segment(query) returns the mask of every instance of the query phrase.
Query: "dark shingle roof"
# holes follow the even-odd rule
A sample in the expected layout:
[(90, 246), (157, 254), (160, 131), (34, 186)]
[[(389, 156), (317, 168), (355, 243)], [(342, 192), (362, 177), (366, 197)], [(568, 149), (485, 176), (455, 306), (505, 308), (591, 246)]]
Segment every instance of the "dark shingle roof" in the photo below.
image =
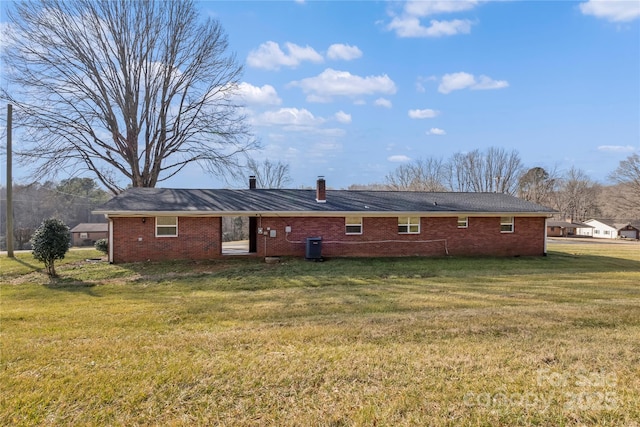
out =
[(299, 189), (182, 189), (132, 188), (118, 195), (96, 210), (95, 213), (118, 214), (152, 213), (156, 212), (241, 214), (296, 213), (318, 214), (322, 213), (377, 212), (414, 212), (509, 213), (553, 213), (552, 209), (504, 194), (494, 193), (418, 192), (326, 190), (326, 203), (316, 203), (316, 191)]
[(70, 230), (70, 232), (108, 232), (108, 223), (80, 223)]
[(548, 221), (547, 222), (547, 226), (554, 227), (575, 228), (593, 228), (595, 227), (589, 225), (577, 222), (558, 221), (554, 221), (550, 220)]

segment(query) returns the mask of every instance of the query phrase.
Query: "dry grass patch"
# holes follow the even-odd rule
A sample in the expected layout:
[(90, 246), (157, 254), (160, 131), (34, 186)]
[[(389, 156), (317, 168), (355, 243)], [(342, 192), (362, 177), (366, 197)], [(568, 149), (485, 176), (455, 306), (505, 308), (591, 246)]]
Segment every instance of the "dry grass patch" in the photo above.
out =
[(640, 416), (640, 247), (631, 245), (555, 245), (547, 258), (479, 259), (420, 259), (330, 260), (323, 264), (291, 259), (275, 266), (242, 257), (207, 263), (148, 263), (119, 266), (75, 260), (60, 266), (58, 283), (41, 282), (37, 273), (9, 268), (0, 273), (1, 310), (0, 425), (82, 424), (95, 425), (393, 425), (632, 425)]

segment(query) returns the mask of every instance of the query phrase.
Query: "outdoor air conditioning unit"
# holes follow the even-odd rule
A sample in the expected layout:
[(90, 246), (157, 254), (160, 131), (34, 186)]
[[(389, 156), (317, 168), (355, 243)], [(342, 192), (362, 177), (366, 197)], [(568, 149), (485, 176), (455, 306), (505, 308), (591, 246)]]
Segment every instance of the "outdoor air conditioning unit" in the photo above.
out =
[(319, 261), (323, 261), (322, 254), (322, 237), (308, 237), (306, 240), (306, 244), (305, 259), (308, 260)]

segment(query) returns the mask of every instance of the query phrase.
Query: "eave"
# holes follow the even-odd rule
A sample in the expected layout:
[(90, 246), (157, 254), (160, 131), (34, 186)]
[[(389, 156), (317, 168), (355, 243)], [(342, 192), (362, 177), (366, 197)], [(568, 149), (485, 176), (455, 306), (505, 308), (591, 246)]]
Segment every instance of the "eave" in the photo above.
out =
[(341, 217), (350, 216), (373, 217), (416, 216), (425, 217), (455, 217), (459, 216), (492, 217), (512, 216), (517, 217), (542, 217), (551, 218), (553, 215), (549, 212), (503, 212), (497, 211), (493, 212), (475, 211), (366, 211), (103, 211), (97, 210), (92, 212), (95, 214), (104, 214), (107, 218), (130, 217), (144, 217), (167, 216), (192, 217), (235, 217), (239, 216), (256, 217)]

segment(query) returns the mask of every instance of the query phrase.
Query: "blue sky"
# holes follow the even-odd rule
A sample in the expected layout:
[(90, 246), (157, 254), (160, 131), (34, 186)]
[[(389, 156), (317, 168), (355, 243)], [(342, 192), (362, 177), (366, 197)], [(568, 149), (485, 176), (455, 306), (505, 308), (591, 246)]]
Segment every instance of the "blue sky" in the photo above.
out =
[[(606, 176), (629, 154), (640, 151), (640, 2), (503, 1), (409, 2), (315, 2), (206, 2), (201, 5), (203, 14), (218, 18), (229, 35), (230, 47), (245, 64), (242, 88), (253, 128), (264, 147), (257, 157), (290, 163), (294, 186), (313, 185), (318, 174), (326, 176), (328, 185), (336, 188), (384, 181), (384, 176), (405, 161), (429, 157), (448, 159), (454, 153), (495, 146), (518, 150), (525, 165), (566, 170), (575, 165), (596, 180), (606, 182)], [(199, 186), (188, 173), (169, 182), (172, 186)]]
[[(314, 185), (317, 175), (324, 175), (331, 188), (344, 188), (352, 184), (380, 183), (401, 163), (427, 157), (448, 159), (452, 154), (495, 146), (518, 151), (526, 167), (540, 166), (565, 171), (574, 166), (586, 171), (592, 179), (606, 183), (606, 176), (625, 158), (640, 149), (640, 1), (468, 1), (460, 0), (451, 2), (335, 1), (212, 1), (199, 3), (203, 17), (218, 18), (228, 35), (231, 49), (245, 68), (240, 88), (254, 133), (262, 141), (262, 149), (253, 157), (289, 163), (294, 187)], [(204, 176), (196, 166), (162, 184), (167, 187), (217, 187), (227, 185), (221, 180)]]

